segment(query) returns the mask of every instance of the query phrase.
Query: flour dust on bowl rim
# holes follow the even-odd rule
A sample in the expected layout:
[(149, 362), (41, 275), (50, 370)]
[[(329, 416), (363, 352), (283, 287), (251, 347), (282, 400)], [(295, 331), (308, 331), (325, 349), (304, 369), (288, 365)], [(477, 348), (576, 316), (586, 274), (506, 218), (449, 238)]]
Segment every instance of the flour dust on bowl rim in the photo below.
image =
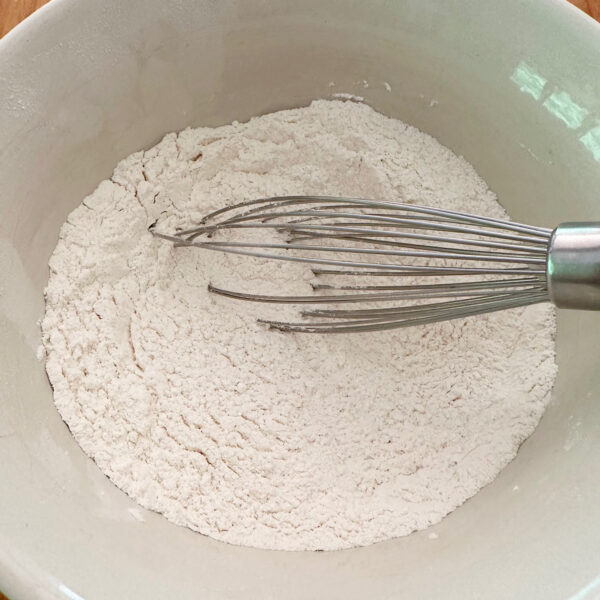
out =
[(0, 376), (0, 589), (12, 598), (192, 597), (369, 598), (592, 598), (597, 591), (600, 510), (594, 473), (600, 454), (600, 376), (595, 365), (599, 351), (598, 314), (560, 313), (557, 344), (559, 370), (552, 401), (537, 429), (497, 479), (433, 529), (434, 540), (428, 531), (364, 548), (328, 553), (283, 553), (230, 546), (190, 532), (138, 507), (107, 480), (81, 451), (56, 412), (42, 363), (36, 359), (48, 259), (67, 214), (127, 155), (189, 125), (219, 125), (341, 93), (361, 96), (377, 110), (428, 132), (474, 165), (515, 220), (549, 226), (571, 219), (597, 220), (600, 178), (600, 33), (597, 25), (562, 2), (519, 3), (405, 2), (399, 5), (376, 1), (364, 6), (338, 2), (199, 2), (187, 0), (177, 3), (55, 0), (0, 41), (0, 141), (2, 306)]

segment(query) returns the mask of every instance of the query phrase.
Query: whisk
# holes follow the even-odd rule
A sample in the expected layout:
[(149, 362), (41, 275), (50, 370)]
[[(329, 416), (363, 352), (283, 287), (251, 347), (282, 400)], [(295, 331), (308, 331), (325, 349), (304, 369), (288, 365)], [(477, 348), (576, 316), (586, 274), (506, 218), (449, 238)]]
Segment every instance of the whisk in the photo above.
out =
[(315, 293), (307, 295), (265, 295), (221, 288), (208, 284), (211, 292), (239, 300), (319, 306), (302, 312), (299, 322), (259, 320), (270, 327), (285, 331), (320, 333), (341, 333), (375, 331), (433, 323), (550, 301), (559, 308), (600, 310), (600, 222), (570, 222), (551, 229), (453, 211), (408, 204), (361, 199), (320, 196), (282, 196), (247, 201), (217, 210), (205, 216), (197, 225), (171, 233), (161, 232), (154, 223), (150, 228), (151, 234), (176, 244), (267, 259), (310, 264), (316, 283), (311, 284)]

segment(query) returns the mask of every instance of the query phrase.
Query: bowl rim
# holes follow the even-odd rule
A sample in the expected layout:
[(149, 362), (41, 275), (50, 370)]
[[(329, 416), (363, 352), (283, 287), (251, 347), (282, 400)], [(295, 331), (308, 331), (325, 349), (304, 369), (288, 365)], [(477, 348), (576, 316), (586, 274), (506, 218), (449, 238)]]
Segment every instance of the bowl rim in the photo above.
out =
[[(42, 598), (50, 600), (69, 598), (76, 600), (84, 600), (80, 596), (68, 588), (59, 588), (59, 582), (49, 585), (50, 581), (36, 566), (27, 564), (27, 557), (21, 557), (11, 552), (3, 535), (0, 539), (0, 590), (10, 598), (29, 600), (29, 599)], [(51, 0), (42, 6), (8, 32), (0, 41), (0, 63), (10, 63), (13, 58), (20, 54), (27, 55), (27, 42), (44, 29), (52, 28), (66, 11), (85, 10), (84, 4), (75, 0)], [(600, 23), (566, 0), (538, 0), (537, 4), (554, 18), (565, 20), (565, 25), (575, 29), (584, 39), (583, 43), (594, 38), (596, 45), (600, 31)], [(585, 593), (590, 584), (581, 588), (580, 593)], [(101, 0), (89, 0), (88, 1), (101, 2)]]

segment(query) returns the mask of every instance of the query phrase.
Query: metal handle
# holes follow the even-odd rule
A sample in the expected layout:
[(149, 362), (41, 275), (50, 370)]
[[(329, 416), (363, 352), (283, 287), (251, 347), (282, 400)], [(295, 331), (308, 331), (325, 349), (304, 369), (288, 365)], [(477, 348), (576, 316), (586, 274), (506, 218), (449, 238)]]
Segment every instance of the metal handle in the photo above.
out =
[(550, 300), (559, 308), (566, 308), (590, 310), (600, 310), (600, 222), (571, 222), (559, 225), (554, 231), (549, 244), (547, 266), (547, 281)]

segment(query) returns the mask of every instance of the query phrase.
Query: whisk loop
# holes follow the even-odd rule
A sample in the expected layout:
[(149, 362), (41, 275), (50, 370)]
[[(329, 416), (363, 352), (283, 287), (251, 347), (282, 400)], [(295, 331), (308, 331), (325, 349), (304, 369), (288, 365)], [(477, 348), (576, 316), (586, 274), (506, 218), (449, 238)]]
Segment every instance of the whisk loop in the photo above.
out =
[(351, 198), (320, 196), (282, 196), (242, 202), (210, 213), (196, 226), (169, 234), (151, 227), (152, 234), (176, 244), (272, 260), (282, 260), (310, 265), (316, 280), (310, 295), (261, 295), (209, 286), (211, 292), (239, 300), (271, 303), (336, 305), (372, 303), (370, 308), (328, 308), (303, 311), (299, 322), (260, 321), (273, 328), (285, 331), (321, 333), (339, 333), (377, 331), (426, 324), (539, 303), (550, 300), (546, 270), (553, 230), (503, 220), (417, 205)]

